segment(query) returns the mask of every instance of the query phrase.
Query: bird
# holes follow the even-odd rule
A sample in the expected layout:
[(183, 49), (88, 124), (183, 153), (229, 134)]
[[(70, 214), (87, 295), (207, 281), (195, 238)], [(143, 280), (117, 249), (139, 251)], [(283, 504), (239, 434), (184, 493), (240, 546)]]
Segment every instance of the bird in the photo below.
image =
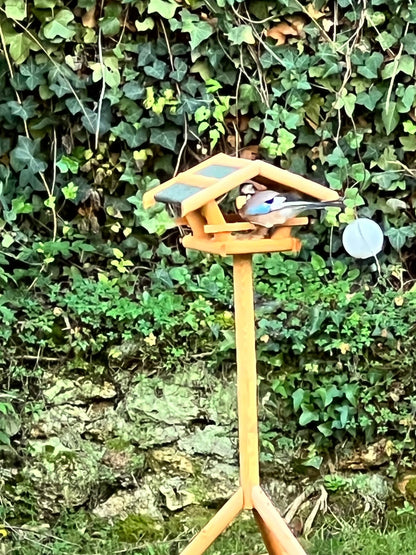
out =
[(253, 181), (243, 183), (240, 187), (240, 193), (236, 200), (236, 206), (238, 213), (242, 219), (258, 226), (269, 229), (277, 225), (282, 225), (288, 220), (295, 217), (304, 212), (310, 210), (320, 210), (332, 207), (342, 207), (344, 204), (342, 199), (331, 201), (309, 201), (302, 198), (302, 196), (295, 192), (280, 192), (269, 189), (264, 185)]

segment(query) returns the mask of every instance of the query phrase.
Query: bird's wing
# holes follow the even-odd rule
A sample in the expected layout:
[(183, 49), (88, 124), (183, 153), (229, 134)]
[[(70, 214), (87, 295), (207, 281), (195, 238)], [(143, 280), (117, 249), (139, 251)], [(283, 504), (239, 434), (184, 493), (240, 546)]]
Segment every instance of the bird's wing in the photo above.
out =
[(272, 208), (273, 201), (277, 194), (276, 192), (269, 190), (264, 191), (259, 191), (252, 195), (248, 198), (244, 208), (244, 212), (248, 215), (266, 214), (270, 212)]
[(266, 191), (261, 191), (257, 192), (248, 199), (245, 205), (244, 210), (245, 214), (250, 216), (257, 215), (262, 215), (267, 214), (283, 206), (285, 202), (286, 198), (275, 191), (268, 190)]

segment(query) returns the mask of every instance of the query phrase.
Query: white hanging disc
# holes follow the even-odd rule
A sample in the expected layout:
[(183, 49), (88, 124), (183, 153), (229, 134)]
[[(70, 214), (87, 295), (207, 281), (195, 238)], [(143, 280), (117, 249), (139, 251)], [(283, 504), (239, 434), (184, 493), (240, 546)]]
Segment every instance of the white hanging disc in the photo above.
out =
[(377, 223), (367, 218), (358, 218), (348, 224), (343, 233), (342, 240), (345, 249), (351, 257), (364, 259), (376, 256), (382, 249), (384, 237), (383, 231)]

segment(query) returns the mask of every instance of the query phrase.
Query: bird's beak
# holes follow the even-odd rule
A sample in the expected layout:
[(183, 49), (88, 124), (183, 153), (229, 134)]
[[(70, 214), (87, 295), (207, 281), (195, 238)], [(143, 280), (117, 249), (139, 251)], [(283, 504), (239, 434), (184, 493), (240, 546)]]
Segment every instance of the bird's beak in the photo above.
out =
[(241, 195), (237, 197), (235, 202), (237, 210), (240, 210), (245, 205), (247, 201), (247, 197), (243, 195)]

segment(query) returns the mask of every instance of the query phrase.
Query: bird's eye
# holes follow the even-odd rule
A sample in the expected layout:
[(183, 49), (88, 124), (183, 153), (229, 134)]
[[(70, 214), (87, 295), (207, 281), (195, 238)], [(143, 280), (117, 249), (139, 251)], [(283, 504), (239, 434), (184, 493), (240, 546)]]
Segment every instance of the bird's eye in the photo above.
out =
[(274, 200), (274, 198), (270, 199), (265, 201), (266, 204), (271, 204), (269, 205), (273, 204)]

